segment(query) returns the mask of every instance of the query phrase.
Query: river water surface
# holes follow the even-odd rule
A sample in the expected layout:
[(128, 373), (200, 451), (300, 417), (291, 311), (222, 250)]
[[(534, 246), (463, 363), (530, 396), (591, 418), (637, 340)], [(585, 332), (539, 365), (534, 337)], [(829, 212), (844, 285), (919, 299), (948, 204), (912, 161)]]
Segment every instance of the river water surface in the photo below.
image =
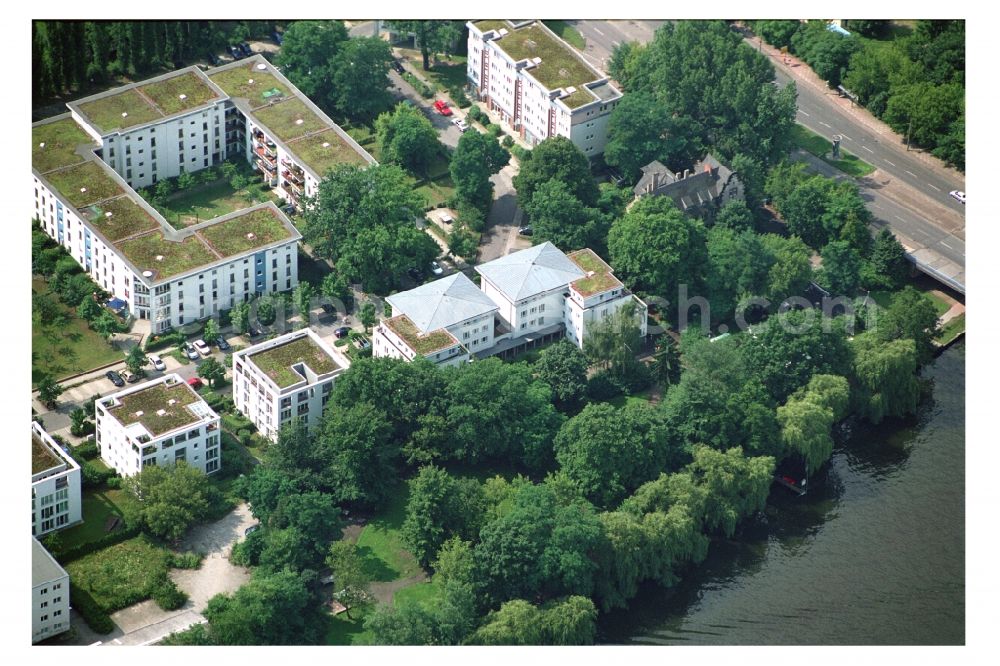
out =
[(708, 558), (671, 591), (649, 585), (626, 610), (602, 618), (600, 642), (656, 644), (964, 644), (964, 566), (964, 485), (965, 349), (962, 343), (945, 352), (922, 374), (933, 381), (933, 396), (924, 402), (914, 420), (856, 428), (838, 444), (829, 464), (811, 482), (810, 493), (799, 499), (780, 487), (773, 489), (765, 514), (745, 526), (732, 540), (713, 540)]

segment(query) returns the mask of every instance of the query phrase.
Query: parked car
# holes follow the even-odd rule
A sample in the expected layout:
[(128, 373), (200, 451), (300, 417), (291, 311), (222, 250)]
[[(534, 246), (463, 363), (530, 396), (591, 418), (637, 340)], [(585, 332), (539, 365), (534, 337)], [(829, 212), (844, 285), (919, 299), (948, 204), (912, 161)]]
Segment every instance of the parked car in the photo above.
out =
[(238, 46), (246, 57), (253, 55), (253, 52), (248, 42), (245, 41), (238, 44)]
[(216, 339), (216, 343), (220, 350), (221, 351), (228, 351), (231, 349), (231, 345), (221, 336)]
[(531, 226), (523, 226), (518, 229), (518, 234), (525, 236), (533, 236), (533, 230)]
[(125, 380), (128, 383), (134, 383), (139, 380), (139, 376), (137, 373), (133, 373), (128, 370), (123, 370), (120, 374), (121, 378)]
[(196, 348), (189, 343), (184, 344), (183, 351), (187, 358), (191, 360), (199, 360), (200, 356)]
[(360, 350), (363, 350), (370, 347), (370, 343), (365, 337), (361, 336), (357, 336), (354, 340), (353, 344)]
[(252, 338), (257, 337), (262, 335), (262, 331), (251, 326), (248, 328), (247, 335)]
[(207, 357), (211, 354), (211, 350), (209, 346), (203, 339), (199, 339), (194, 342), (194, 346), (198, 351), (202, 357)]
[(238, 60), (243, 58), (244, 56), (241, 49), (239, 47), (234, 45), (227, 46), (227, 51), (234, 59)]
[(342, 339), (349, 335), (351, 329), (345, 326), (337, 328), (334, 332), (334, 334), (337, 339)]
[(451, 121), (458, 128), (460, 132), (464, 133), (469, 127), (468, 123), (464, 119), (460, 118), (456, 118)]
[(203, 384), (201, 379), (197, 377), (193, 377), (187, 380), (188, 385), (194, 389), (202, 388)]
[(435, 261), (430, 261), (430, 267), (431, 271), (434, 275), (439, 276), (443, 274), (443, 269), (439, 263)]
[(966, 203), (966, 194), (962, 191), (955, 190), (948, 193), (951, 194), (949, 195), (956, 199), (960, 202), (964, 204)]
[(259, 529), (260, 527), (260, 523), (252, 525), (245, 529), (244, 534), (246, 536), (248, 536)]
[(337, 313), (336, 308), (332, 304), (328, 303), (324, 303), (321, 307), (326, 314), (335, 317)]
[(442, 213), (440, 217), (441, 222), (445, 224), (449, 224), (449, 225), (453, 223), (454, 219), (450, 214), (446, 213)]
[(162, 371), (166, 371), (166, 367), (161, 357), (155, 354), (149, 354), (147, 357), (150, 362), (155, 370)]
[(415, 267), (411, 267), (407, 270), (407, 274), (414, 280), (420, 282), (423, 280), (424, 276), (422, 272)]
[(280, 46), (283, 42), (283, 37), (281, 33), (277, 31), (272, 32), (272, 38), (274, 42)]
[(110, 380), (116, 387), (121, 387), (125, 386), (125, 381), (117, 371), (109, 370), (106, 374), (106, 378)]
[(219, 64), (219, 60), (213, 52), (209, 51), (206, 56), (208, 63), (212, 66), (216, 66)]
[(401, 63), (397, 60), (394, 60), (392, 64), (392, 68), (398, 73), (402, 74), (405, 70)]
[(441, 115), (448, 116), (452, 115), (452, 111), (449, 107), (446, 101), (438, 99), (434, 102), (433, 106)]

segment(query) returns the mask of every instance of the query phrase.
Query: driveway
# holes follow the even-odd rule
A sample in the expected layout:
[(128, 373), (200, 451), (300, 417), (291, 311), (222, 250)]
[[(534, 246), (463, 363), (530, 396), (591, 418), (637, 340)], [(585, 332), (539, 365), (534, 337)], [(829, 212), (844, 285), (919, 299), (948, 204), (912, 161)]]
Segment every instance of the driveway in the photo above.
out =
[(479, 252), (479, 262), (487, 262), (531, 245), (530, 239), (520, 237), (517, 233), (523, 214), (517, 204), (516, 193), (512, 184), (513, 167), (508, 165), (490, 179), (494, 184), (494, 201), (487, 219), (487, 227), (482, 237)]

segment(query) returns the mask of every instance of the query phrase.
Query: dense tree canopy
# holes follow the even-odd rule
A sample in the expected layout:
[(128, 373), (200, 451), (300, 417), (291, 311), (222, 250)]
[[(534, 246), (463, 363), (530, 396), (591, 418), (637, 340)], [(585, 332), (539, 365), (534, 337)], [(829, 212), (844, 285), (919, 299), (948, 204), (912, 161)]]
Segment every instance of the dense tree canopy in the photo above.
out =
[(438, 53), (449, 54), (453, 53), (462, 36), (464, 26), (462, 21), (448, 20), (394, 20), (386, 22), (389, 27), (404, 34), (413, 33), (416, 45), (421, 50), (423, 70), (428, 70), (430, 66), (430, 57)]
[(557, 406), (563, 409), (573, 408), (583, 399), (586, 389), (588, 362), (586, 356), (577, 346), (566, 340), (561, 340), (541, 351), (538, 361), (532, 367), (537, 377), (550, 386)]
[(915, 341), (918, 363), (928, 363), (933, 356), (934, 348), (933, 341), (938, 332), (938, 316), (932, 299), (911, 286), (908, 286), (894, 295), (891, 303), (878, 320), (878, 335), (884, 341), (906, 338)]
[(221, 500), (221, 496), (218, 490), (199, 469), (189, 466), (182, 460), (171, 466), (145, 466), (139, 474), (129, 478), (126, 486), (129, 492), (139, 503), (139, 516), (150, 532), (158, 536), (175, 540), (181, 538), (190, 526), (207, 518)]
[(537, 244), (547, 241), (551, 242), (565, 252), (601, 243), (608, 229), (603, 216), (598, 209), (585, 206), (568, 188), (562, 181), (553, 179), (542, 183), (536, 188), (530, 200), (522, 200), (522, 208), (527, 214), (533, 229), (533, 242)]
[(356, 37), (348, 40), (333, 59), (334, 73), (332, 83), (328, 88), (334, 108), (350, 118), (361, 121), (366, 121), (389, 106), (392, 98), (387, 89), (390, 84), (388, 76), (389, 67), (393, 60), (390, 46), (380, 38), (370, 37)]
[(596, 635), (596, 625), (597, 611), (591, 599), (581, 596), (570, 596), (562, 601), (553, 600), (540, 607), (521, 599), (506, 602), (496, 611), (487, 616), (483, 624), (471, 637), (470, 643), (477, 645), (593, 645)]
[(439, 467), (430, 465), (421, 467), (417, 475), (410, 481), (405, 520), (402, 527), (403, 538), (411, 551), (425, 567), (437, 556), (438, 550), (445, 541), (455, 536), (465, 539), (471, 539), (477, 536), (483, 517), (485, 500), (481, 486), (475, 479), (461, 479), (453, 477)]
[(341, 51), (348, 39), (348, 32), (342, 21), (330, 20), (303, 20), (292, 23), (284, 33), (278, 63), (283, 69), (284, 74), (307, 96), (318, 103), (332, 104), (329, 88), (329, 83), (334, 77), (333, 58)]
[(486, 134), (474, 131), (466, 131), (460, 138), (451, 158), (450, 171), (456, 190), (456, 196), (482, 211), (488, 211), (493, 195), (493, 184), (489, 179), (508, 163), (509, 155), (494, 138)]
[(704, 151), (695, 127), (690, 119), (672, 116), (667, 108), (658, 102), (651, 93), (643, 91), (625, 96), (613, 111), (608, 124), (608, 139), (604, 154), (607, 163), (620, 169), (623, 176), (633, 182), (638, 180), (641, 168), (654, 160), (658, 160), (675, 172), (684, 170), (702, 156)]
[(853, 373), (858, 385), (856, 392), (861, 413), (872, 423), (879, 423), (886, 417), (901, 417), (914, 413), (920, 397), (920, 387), (917, 375), (918, 357), (915, 343), (910, 339), (898, 339), (887, 343), (880, 341), (875, 332), (866, 332), (855, 337), (852, 344), (853, 364)]
[(375, 125), (378, 148), (383, 161), (397, 164), (414, 173), (425, 174), (430, 162), (442, 149), (437, 132), (427, 117), (414, 107), (406, 104), (398, 104), (392, 112), (383, 113), (376, 118)]
[(542, 141), (530, 153), (530, 157), (521, 164), (519, 173), (512, 182), (517, 192), (518, 200), (523, 206), (532, 199), (536, 191), (544, 183), (554, 179), (564, 184), (570, 193), (585, 206), (596, 206), (599, 194), (598, 187), (591, 174), (588, 159), (581, 150), (566, 137), (557, 136)]

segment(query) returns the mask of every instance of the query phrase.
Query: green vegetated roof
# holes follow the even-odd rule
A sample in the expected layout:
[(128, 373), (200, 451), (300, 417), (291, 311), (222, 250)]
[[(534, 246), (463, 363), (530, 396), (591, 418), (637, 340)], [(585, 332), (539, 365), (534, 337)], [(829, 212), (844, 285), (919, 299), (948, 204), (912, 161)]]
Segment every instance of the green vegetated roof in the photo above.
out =
[(196, 236), (190, 236), (181, 241), (166, 240), (161, 231), (154, 231), (117, 243), (116, 246), (128, 260), (132, 262), (140, 272), (148, 270), (154, 272), (154, 279), (159, 280), (200, 267), (215, 261), (219, 258), (211, 252), (201, 239)]
[(495, 42), (498, 46), (514, 60), (541, 58), (541, 63), (527, 70), (537, 80), (551, 90), (573, 86), (580, 88), (586, 83), (600, 78), (598, 74), (584, 63), (569, 47), (555, 38), (537, 23), (513, 30)]
[(160, 228), (159, 222), (155, 219), (131, 198), (127, 196), (119, 196), (87, 207), (81, 210), (88, 222), (113, 243), (138, 233)]
[(284, 388), (304, 380), (304, 378), (291, 367), (301, 362), (319, 375), (334, 371), (342, 366), (307, 335), (249, 356), (249, 360), (276, 383), (279, 388)]
[(451, 347), (456, 343), (453, 336), (443, 329), (438, 329), (425, 334), (421, 334), (414, 323), (405, 315), (400, 315), (383, 321), (386, 325), (414, 350), (417, 354), (424, 355)]
[(571, 286), (579, 293), (585, 297), (600, 293), (623, 285), (611, 272), (611, 267), (602, 260), (588, 247), (566, 255), (583, 270), (594, 274), (572, 281)]
[[(121, 92), (96, 99), (79, 105), (79, 110), (95, 125), (104, 133), (108, 133), (114, 130), (121, 130), (154, 121), (164, 116), (155, 107), (134, 88), (130, 88)], [(123, 112), (128, 115), (122, 117)]]
[(287, 142), (327, 127), (326, 123), (298, 98), (291, 98), (258, 110), (254, 114), (259, 120), (264, 125), (280, 139)]
[[(172, 385), (160, 382), (153, 384), (136, 392), (120, 397), (121, 405), (108, 408), (109, 413), (125, 426), (140, 423), (155, 437), (177, 428), (200, 423), (201, 419), (190, 412), (185, 407), (202, 399), (186, 384), (182, 382)], [(164, 414), (158, 414), (158, 410), (163, 410)]]
[(55, 456), (40, 438), (36, 435), (32, 433), (32, 475), (39, 473), (57, 466), (64, 462)]
[(594, 95), (585, 87), (579, 87), (576, 91), (565, 97), (561, 98), (561, 100), (569, 109), (574, 109), (585, 104), (597, 101)]
[(252, 109), (262, 106), (283, 96), (287, 97), (292, 93), (268, 70), (260, 70), (256, 68), (257, 62), (249, 65), (238, 66), (207, 73), (209, 78), (227, 94), (231, 97), (247, 98)]
[(79, 165), (48, 173), (44, 176), (52, 185), (70, 204), (79, 209), (102, 200), (121, 195), (125, 192), (106, 172), (101, 166), (91, 160)]
[(247, 211), (229, 219), (204, 228), (197, 232), (214, 250), (224, 257), (228, 257), (270, 244), (288, 238), (292, 235), (272, 209), (265, 208)]
[(40, 174), (60, 167), (67, 166), (84, 161), (84, 157), (75, 152), (77, 147), (82, 144), (94, 144), (93, 140), (70, 116), (61, 120), (32, 127), (32, 165)]
[(477, 21), (474, 24), (480, 31), (485, 32), (492, 30), (498, 30), (501, 28), (511, 29), (504, 19), (486, 19)]
[(138, 90), (152, 101), (164, 115), (171, 115), (192, 109), (218, 98), (216, 92), (195, 74), (191, 71), (159, 81), (140, 86)]
[(321, 177), (325, 175), (328, 170), (338, 164), (345, 163), (366, 164), (366, 160), (332, 128), (325, 131), (316, 133), (300, 138), (289, 143), (288, 147), (298, 159), (312, 169)]

